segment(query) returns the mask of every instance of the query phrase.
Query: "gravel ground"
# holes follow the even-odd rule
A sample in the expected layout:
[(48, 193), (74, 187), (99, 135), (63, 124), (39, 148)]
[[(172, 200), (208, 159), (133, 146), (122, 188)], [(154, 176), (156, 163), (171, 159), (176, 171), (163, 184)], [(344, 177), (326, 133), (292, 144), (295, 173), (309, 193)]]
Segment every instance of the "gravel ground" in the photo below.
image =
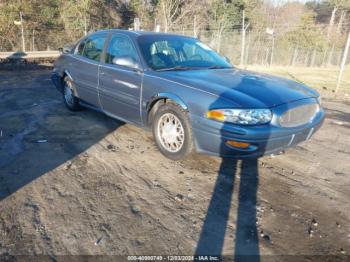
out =
[[(51, 84), (49, 68), (39, 67), (34, 70), (0, 71), (0, 258), (9, 258), (13, 255), (46, 255), (52, 261), (59, 260), (68, 255), (172, 255), (221, 254), (241, 260), (268, 261), (304, 260), (313, 261), (333, 260), (346, 261), (350, 256), (350, 101), (339, 98), (324, 98), (323, 102), (327, 112), (327, 118), (322, 128), (309, 141), (289, 150), (283, 155), (252, 160), (240, 161), (216, 158), (203, 155), (193, 155), (184, 161), (174, 162), (163, 157), (156, 148), (150, 132), (123, 123), (91, 110), (72, 113), (64, 107), (60, 95)], [(257, 255), (248, 258), (240, 255)]]

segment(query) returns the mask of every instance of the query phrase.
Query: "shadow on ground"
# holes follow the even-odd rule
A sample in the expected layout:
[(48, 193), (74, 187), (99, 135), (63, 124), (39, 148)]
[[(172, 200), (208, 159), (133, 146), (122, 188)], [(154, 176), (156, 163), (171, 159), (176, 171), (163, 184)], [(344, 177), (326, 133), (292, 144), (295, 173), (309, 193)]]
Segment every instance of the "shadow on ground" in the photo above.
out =
[(223, 159), (215, 185), (214, 190), (208, 209), (196, 250), (196, 255), (221, 255), (228, 223), (233, 193), (238, 173), (240, 173), (237, 216), (236, 225), (234, 254), (236, 261), (242, 261), (246, 260), (253, 261), (259, 261), (259, 243), (256, 222), (256, 216), (257, 212), (256, 208), (258, 184), (258, 163), (257, 159), (240, 161), (231, 159)]
[[(245, 142), (246, 137), (241, 138), (239, 135), (233, 135), (232, 130), (234, 128), (231, 123), (223, 122), (220, 132), (219, 150), (223, 156), (234, 156), (239, 159), (243, 156), (244, 161), (231, 158), (223, 158), (219, 170), (213, 193), (210, 202), (196, 249), (196, 255), (222, 255), (230, 212), (232, 205), (234, 189), (237, 187), (238, 193), (238, 197), (235, 233), (233, 252), (225, 255), (234, 255), (235, 261), (260, 261), (259, 241), (257, 229), (257, 195), (259, 182), (258, 159), (257, 157), (268, 153), (271, 148), (269, 139), (271, 135), (269, 126), (262, 126), (262, 130), (256, 133), (259, 142), (249, 142), (252, 144), (247, 148), (243, 149), (233, 148), (225, 144), (230, 140)], [(251, 79), (243, 76), (241, 81), (236, 88), (251, 88)], [(209, 110), (222, 108), (220, 97), (211, 104)], [(266, 83), (262, 81), (258, 84), (265, 88)], [(224, 93), (219, 96), (225, 98), (227, 94)], [(236, 181), (239, 176), (239, 187)], [(278, 100), (277, 94), (272, 94)], [(256, 154), (252, 158), (250, 154)], [(264, 108), (268, 108), (267, 104)]]
[(51, 83), (48, 71), (41, 71), (37, 76), (23, 70), (23, 75), (2, 70), (3, 80), (0, 86), (0, 191), (0, 202), (26, 185), (70, 160), (97, 143), (106, 136), (123, 124), (100, 113), (90, 110), (74, 113), (67, 110), (63, 105), (60, 93), (56, 91)]

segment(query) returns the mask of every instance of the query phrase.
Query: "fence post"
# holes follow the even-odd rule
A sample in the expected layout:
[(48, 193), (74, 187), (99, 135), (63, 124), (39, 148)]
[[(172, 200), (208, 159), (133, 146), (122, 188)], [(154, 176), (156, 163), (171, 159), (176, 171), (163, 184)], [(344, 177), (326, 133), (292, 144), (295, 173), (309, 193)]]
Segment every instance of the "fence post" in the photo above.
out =
[(249, 62), (248, 58), (249, 59), (250, 46), (251, 36), (250, 32), (249, 34), (248, 32), (248, 42), (245, 53), (245, 60), (244, 64), (245, 62), (245, 66), (246, 68)]
[(273, 32), (272, 37), (272, 45), (271, 50), (270, 61), (269, 66), (272, 66), (274, 54), (275, 44), (275, 36)]
[(299, 47), (296, 47), (294, 50), (292, 61), (292, 67), (294, 67), (296, 63), (298, 55)]
[(137, 17), (135, 18), (134, 19), (134, 31), (140, 31), (140, 25), (141, 23), (139, 18)]
[(35, 29), (33, 29), (32, 38), (32, 51), (36, 50), (35, 49)]
[(26, 51), (25, 46), (25, 42), (24, 31), (23, 18), (23, 14), (24, 13), (20, 12), (20, 19), (21, 29), (22, 45), (22, 51), (24, 52)]
[(243, 66), (244, 62), (245, 43), (246, 30), (245, 29), (245, 10), (243, 9), (242, 19), (242, 23), (241, 36), (242, 36), (241, 43), (241, 50), (240, 65)]
[(342, 60), (338, 77), (337, 85), (335, 91), (336, 92), (337, 92), (340, 86), (342, 77), (346, 62), (349, 50), (350, 44), (350, 30), (349, 33), (346, 45), (344, 50), (344, 54)]
[(313, 51), (311, 60), (310, 67), (314, 67), (315, 63), (316, 55), (316, 48), (314, 48)]

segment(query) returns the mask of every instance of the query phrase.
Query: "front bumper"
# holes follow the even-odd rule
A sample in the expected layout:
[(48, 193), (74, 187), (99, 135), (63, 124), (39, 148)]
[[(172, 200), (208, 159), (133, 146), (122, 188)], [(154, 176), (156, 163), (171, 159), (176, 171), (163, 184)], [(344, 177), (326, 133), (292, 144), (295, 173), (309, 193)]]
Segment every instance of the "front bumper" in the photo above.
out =
[[(191, 115), (191, 119), (193, 126), (193, 131), (196, 143), (196, 147), (198, 152), (224, 157), (241, 158), (255, 158), (271, 154), (278, 153), (286, 149), (294, 146), (310, 138), (321, 126), (323, 122), (325, 114), (322, 108), (315, 116), (312, 121), (302, 126), (291, 128), (286, 128), (279, 126), (277, 119), (281, 113), (286, 111), (290, 105), (285, 105), (278, 108), (274, 109), (274, 118), (269, 124), (258, 126), (241, 126), (230, 124), (225, 124), (202, 117)], [(248, 143), (250, 147), (243, 149), (230, 146), (225, 143), (229, 140)], [(308, 101), (299, 101), (292, 106), (300, 105)]]

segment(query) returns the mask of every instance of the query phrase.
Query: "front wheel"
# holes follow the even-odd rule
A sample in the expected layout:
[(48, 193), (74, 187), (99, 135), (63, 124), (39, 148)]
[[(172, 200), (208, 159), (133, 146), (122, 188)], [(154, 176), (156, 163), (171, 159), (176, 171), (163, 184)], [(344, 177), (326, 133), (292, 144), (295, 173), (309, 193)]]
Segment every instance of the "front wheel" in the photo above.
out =
[(169, 158), (173, 160), (179, 160), (183, 159), (190, 154), (193, 150), (193, 145), (192, 130), (190, 122), (187, 115), (187, 112), (178, 105), (174, 103), (170, 102), (160, 106), (154, 117), (152, 125), (153, 135), (156, 143), (158, 147), (162, 154)]
[(81, 109), (81, 107), (79, 103), (79, 99), (78, 98), (74, 96), (73, 88), (71, 80), (67, 77), (64, 79), (63, 86), (63, 99), (66, 106), (69, 110), (73, 111), (77, 111)]

